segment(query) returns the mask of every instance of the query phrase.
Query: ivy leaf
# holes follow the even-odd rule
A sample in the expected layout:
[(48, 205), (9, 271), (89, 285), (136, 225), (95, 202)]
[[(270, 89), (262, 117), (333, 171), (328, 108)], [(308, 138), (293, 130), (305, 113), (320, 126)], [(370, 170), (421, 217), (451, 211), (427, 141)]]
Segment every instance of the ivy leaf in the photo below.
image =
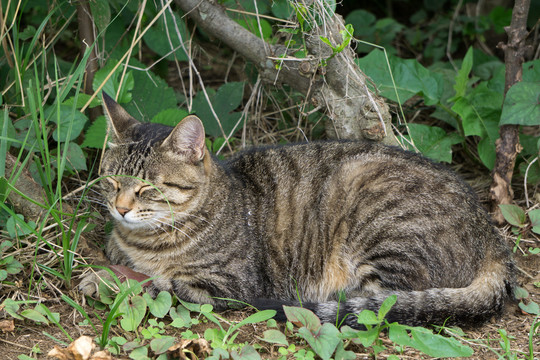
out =
[(537, 209), (530, 211), (528, 214), (531, 221), (532, 231), (536, 233), (536, 234), (540, 234), (540, 209)]
[(304, 308), (296, 307), (282, 306), (288, 321), (298, 326), (302, 326), (306, 327), (310, 331), (315, 332), (321, 327), (321, 323), (319, 318), (311, 311)]
[(172, 303), (172, 297), (170, 293), (166, 291), (161, 291), (156, 298), (157, 299), (153, 299), (148, 293), (144, 293), (143, 296), (147, 304), (150, 311), (155, 317), (159, 318), (163, 318), (169, 311), (171, 307)]
[(338, 344), (341, 340), (338, 336), (340, 331), (332, 324), (328, 323), (324, 323), (317, 331), (310, 331), (307, 327), (303, 327), (298, 330), (298, 332), (309, 344), (313, 350), (318, 355), (323, 359), (330, 359), (336, 348)]
[(289, 344), (286, 338), (285, 333), (284, 335), (281, 331), (274, 329), (270, 329), (263, 332), (263, 338), (258, 338), (266, 342), (282, 345), (288, 346)]
[(539, 305), (535, 302), (534, 301), (530, 301), (529, 304), (526, 305), (522, 302), (519, 303), (519, 307), (524, 311), (529, 314), (538, 315), (540, 315), (540, 309)]
[(231, 353), (231, 355), (232, 359), (237, 360), (260, 360), (261, 358), (259, 354), (255, 349), (254, 347), (250, 345), (246, 345), (241, 349), (240, 353), (237, 353), (234, 349)]
[(523, 209), (516, 205), (510, 204), (500, 204), (499, 207), (506, 221), (512, 225), (519, 227), (524, 227), (526, 224), (526, 215)]
[(171, 346), (173, 346), (176, 340), (174, 337), (168, 336), (163, 336), (165, 337), (153, 339), (150, 343), (150, 347), (155, 354), (162, 354), (166, 352)]
[(134, 296), (130, 298), (125, 300), (119, 307), (119, 312), (123, 314), (120, 323), (122, 327), (125, 331), (133, 331), (137, 329), (140, 324), (146, 313), (146, 303), (143, 297), (139, 296)]
[(518, 125), (535, 126), (540, 125), (540, 82), (528, 82), (522, 81), (513, 85), (508, 91), (505, 97), (500, 121), (500, 125), (514, 124)]

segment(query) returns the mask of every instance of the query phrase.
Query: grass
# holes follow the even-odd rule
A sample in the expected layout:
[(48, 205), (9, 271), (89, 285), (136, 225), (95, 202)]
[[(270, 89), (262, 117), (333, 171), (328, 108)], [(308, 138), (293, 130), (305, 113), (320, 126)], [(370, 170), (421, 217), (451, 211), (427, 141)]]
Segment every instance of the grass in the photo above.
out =
[[(74, 8), (63, 3), (51, 9), (36, 7), (38, 13), (47, 10), (33, 29), (21, 17), (32, 12), (20, 1), (12, 1), (9, 8), (3, 7), (0, 43), (5, 46), (0, 69), (10, 75), (2, 90), (0, 161), (0, 244), (0, 317), (9, 323), (0, 325), (8, 334), (0, 338), (0, 348), (7, 348), (9, 355), (19, 359), (42, 358), (56, 344), (65, 346), (76, 340), (74, 334), (85, 334), (101, 349), (106, 349), (113, 354), (139, 359), (150, 358), (163, 359), (174, 351), (193, 354), (198, 357), (247, 358), (267, 357), (308, 359), (317, 357), (349, 359), (358, 356), (372, 356), (382, 358), (414, 357), (466, 355), (462, 352), (450, 352), (470, 348), (476, 351), (474, 356), (496, 357), (505, 359), (538, 357), (538, 317), (522, 315), (517, 326), (511, 320), (486, 327), (479, 335), (454, 329), (440, 328), (441, 338), (428, 329), (404, 327), (385, 323), (381, 314), (365, 313), (360, 318), (368, 329), (364, 332), (321, 323), (311, 314), (289, 309), (289, 322), (280, 325), (271, 319), (272, 312), (234, 311), (214, 313), (211, 306), (185, 303), (164, 293), (154, 300), (145, 295), (138, 284), (117, 285), (117, 292), (102, 286), (99, 301), (82, 298), (74, 288), (96, 253), (91, 244), (102, 244), (106, 225), (104, 208), (96, 207), (93, 193), (98, 191), (93, 182), (99, 162), (99, 154), (94, 147), (80, 145), (92, 124), (82, 110), (97, 103), (82, 93), (87, 63), (93, 50), (90, 46), (79, 59), (57, 58), (55, 44), (69, 40), (68, 28), (74, 25)], [(317, 134), (321, 118), (306, 116), (301, 128), (296, 122), (286, 119), (297, 119), (295, 94), (271, 93), (258, 87), (250, 99), (268, 95), (275, 104), (271, 111), (259, 105), (247, 110), (260, 115), (260, 123), (243, 128), (259, 142), (276, 142), (306, 134)], [(130, 68), (118, 61), (117, 70), (103, 76), (95, 87), (118, 89), (123, 96), (136, 96), (140, 90), (128, 81)], [(142, 51), (142, 34), (152, 27), (149, 21), (138, 35), (127, 32), (133, 40), (117, 58), (124, 60)], [(527, 279), (529, 294), (524, 300), (532, 314), (540, 292), (532, 279)], [(523, 251), (524, 269), (537, 269), (538, 255)], [(143, 88), (160, 81), (156, 75), (146, 73), (136, 86)], [(19, 344), (18, 334), (40, 336), (38, 341)], [(214, 143), (218, 149), (235, 142), (215, 137)], [(518, 243), (535, 246), (534, 236), (529, 233)], [(30, 210), (23, 218), (18, 203), (24, 203)], [(424, 347), (426, 338), (435, 339), (431, 347)], [(156, 22), (162, 13), (156, 13), (153, 18)], [(12, 323), (16, 331), (6, 329)], [(145, 12), (140, 12), (137, 19), (142, 19)], [(216, 105), (216, 112), (224, 111)]]

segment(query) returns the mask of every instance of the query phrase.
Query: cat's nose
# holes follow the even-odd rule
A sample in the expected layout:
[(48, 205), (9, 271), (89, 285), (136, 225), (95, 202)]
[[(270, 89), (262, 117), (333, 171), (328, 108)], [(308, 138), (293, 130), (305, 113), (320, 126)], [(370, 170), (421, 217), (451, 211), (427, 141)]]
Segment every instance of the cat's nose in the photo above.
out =
[(116, 207), (116, 209), (121, 216), (125, 216), (125, 214), (131, 210), (131, 209), (123, 207)]

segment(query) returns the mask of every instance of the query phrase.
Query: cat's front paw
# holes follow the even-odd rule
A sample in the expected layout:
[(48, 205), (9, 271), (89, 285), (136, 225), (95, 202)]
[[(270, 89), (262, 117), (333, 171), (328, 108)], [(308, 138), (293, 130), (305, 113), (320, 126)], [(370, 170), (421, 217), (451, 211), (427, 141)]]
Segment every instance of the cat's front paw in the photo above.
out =
[(85, 295), (95, 298), (99, 298), (99, 284), (103, 282), (109, 282), (109, 283), (113, 282), (113, 278), (109, 271), (103, 269), (96, 272), (94, 271), (89, 271), (78, 285), (78, 289)]

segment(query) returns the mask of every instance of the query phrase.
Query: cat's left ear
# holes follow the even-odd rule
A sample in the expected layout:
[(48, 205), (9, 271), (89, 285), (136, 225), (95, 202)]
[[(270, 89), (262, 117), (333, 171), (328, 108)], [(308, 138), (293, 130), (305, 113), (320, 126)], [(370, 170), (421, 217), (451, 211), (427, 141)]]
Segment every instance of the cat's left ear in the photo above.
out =
[(205, 133), (203, 125), (200, 119), (194, 115), (190, 115), (185, 118), (174, 128), (170, 134), (164, 141), (161, 146), (170, 150), (174, 153), (186, 156), (193, 162), (199, 162), (204, 158), (205, 152)]

